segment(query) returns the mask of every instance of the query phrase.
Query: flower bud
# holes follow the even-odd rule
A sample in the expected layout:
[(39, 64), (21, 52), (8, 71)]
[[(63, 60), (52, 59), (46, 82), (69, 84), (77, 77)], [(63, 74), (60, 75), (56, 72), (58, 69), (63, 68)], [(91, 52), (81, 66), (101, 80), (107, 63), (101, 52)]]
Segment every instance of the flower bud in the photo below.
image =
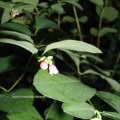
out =
[(57, 68), (54, 64), (50, 64), (52, 65), (49, 65), (49, 74), (51, 74), (51, 75), (59, 73), (58, 69)]
[(40, 68), (44, 70), (46, 70), (48, 67), (48, 63), (44, 61), (43, 60), (40, 64)]

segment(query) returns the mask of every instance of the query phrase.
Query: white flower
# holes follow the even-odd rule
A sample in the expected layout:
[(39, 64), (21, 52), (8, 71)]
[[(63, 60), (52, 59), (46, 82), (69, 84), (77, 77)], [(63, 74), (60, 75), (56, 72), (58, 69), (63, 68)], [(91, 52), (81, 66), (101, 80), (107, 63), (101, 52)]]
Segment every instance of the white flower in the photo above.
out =
[(40, 68), (44, 70), (48, 69), (48, 63), (46, 61), (42, 61), (40, 64)]
[(49, 67), (49, 75), (50, 73), (53, 77), (53, 74), (58, 74), (59, 72), (57, 68), (54, 64), (50, 64)]

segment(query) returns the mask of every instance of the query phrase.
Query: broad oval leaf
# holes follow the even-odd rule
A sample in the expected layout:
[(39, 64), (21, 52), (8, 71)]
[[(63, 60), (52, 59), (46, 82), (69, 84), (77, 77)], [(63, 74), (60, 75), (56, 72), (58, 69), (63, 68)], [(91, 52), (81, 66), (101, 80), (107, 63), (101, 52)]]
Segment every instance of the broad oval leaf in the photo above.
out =
[(45, 96), (46, 96), (53, 99), (63, 102), (69, 103), (74, 102), (79, 102), (88, 100), (95, 95), (96, 91), (96, 90), (87, 86), (83, 84), (75, 78), (71, 78), (61, 74), (60, 73), (52, 76), (52, 75), (49, 74), (48, 71), (44, 70), (39, 70), (35, 76), (34, 78), (34, 82), (33, 84), (37, 90), (38, 91)]
[(119, 12), (113, 7), (105, 7), (104, 10), (103, 15), (103, 19), (104, 17), (107, 21), (111, 22), (115, 20), (119, 15)]
[(83, 119), (88, 119), (92, 118), (95, 114), (94, 108), (92, 106), (85, 102), (82, 102), (78, 103), (63, 103), (62, 107), (64, 112), (75, 117)]
[(106, 92), (97, 92), (97, 96), (99, 97), (104, 101), (114, 108), (114, 109), (120, 113), (120, 97), (114, 94)]
[(81, 41), (73, 40), (62, 40), (64, 41), (55, 42), (51, 44), (47, 45), (47, 46), (43, 54), (53, 49), (65, 49), (70, 50), (83, 52), (96, 53), (102, 53), (100, 49), (92, 45)]
[(33, 54), (35, 54), (39, 51), (38, 50), (32, 43), (25, 41), (18, 41), (13, 39), (1, 38), (0, 41), (0, 43), (4, 43), (16, 45), (23, 48), (27, 50)]

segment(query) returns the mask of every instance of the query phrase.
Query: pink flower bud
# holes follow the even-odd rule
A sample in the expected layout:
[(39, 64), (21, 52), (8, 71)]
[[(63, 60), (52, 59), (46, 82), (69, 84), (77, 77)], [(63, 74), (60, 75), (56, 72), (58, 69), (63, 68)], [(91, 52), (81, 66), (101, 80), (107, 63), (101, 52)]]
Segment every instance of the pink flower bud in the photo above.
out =
[(51, 74), (51, 75), (59, 73), (58, 69), (57, 68), (54, 64), (50, 64), (52, 65), (49, 65), (49, 74)]
[(44, 61), (43, 60), (40, 64), (40, 68), (44, 70), (46, 70), (48, 67), (48, 63)]

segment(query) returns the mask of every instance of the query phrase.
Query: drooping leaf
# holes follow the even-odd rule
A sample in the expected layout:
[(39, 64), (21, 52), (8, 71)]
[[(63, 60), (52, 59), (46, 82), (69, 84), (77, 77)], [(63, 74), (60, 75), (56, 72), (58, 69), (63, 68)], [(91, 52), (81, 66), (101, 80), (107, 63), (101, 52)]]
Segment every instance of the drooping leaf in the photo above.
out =
[(36, 75), (35, 75), (33, 84), (37, 90), (38, 91), (45, 96), (46, 96), (53, 99), (58, 100), (62, 102), (68, 102), (66, 103), (76, 102), (85, 101), (89, 99), (94, 96), (96, 92), (95, 89), (93, 89), (83, 84), (75, 78), (71, 78), (61, 74), (60, 73), (52, 76), (52, 75), (49, 74), (48, 71), (44, 70), (39, 70)]
[(105, 5), (104, 4), (103, 0), (90, 0), (91, 2), (97, 5), (101, 6)]
[(29, 41), (29, 42), (33, 43), (33, 39), (29, 36), (25, 34), (13, 31), (6, 31), (8, 30), (4, 31), (6, 30), (1, 30), (0, 32), (1, 34), (13, 36), (19, 38), (23, 40)]
[(77, 70), (79, 70), (80, 64), (80, 56), (79, 56), (76, 54), (68, 50), (63, 50), (62, 48), (62, 52), (63, 51), (70, 56), (70, 57), (74, 62), (77, 68)]
[(0, 73), (6, 72), (7, 71), (12, 67), (12, 63), (11, 62), (13, 61), (14, 57), (13, 55), (9, 55), (11, 56), (1, 57), (0, 58)]
[(21, 120), (22, 117), (22, 120), (43, 120), (41, 116), (38, 112), (33, 106), (29, 106), (27, 110), (26, 108), (25, 112), (24, 109), (22, 112), (10, 113), (6, 116), (10, 119), (8, 120)]
[(93, 70), (88, 70), (83, 73), (82, 74), (82, 75), (89, 74), (94, 74), (100, 76), (100, 77), (108, 82), (114, 90), (119, 91), (120, 91), (120, 84), (115, 80), (109, 77), (97, 72)]
[(48, 28), (57, 29), (57, 24), (53, 22), (52, 21), (47, 19), (48, 18), (42, 18), (42, 17), (37, 15), (35, 18), (35, 22), (36, 26), (35, 24), (36, 29), (36, 33), (40, 30)]
[[(34, 98), (34, 95), (32, 91), (28, 89), (19, 89), (10, 93), (2, 94), (0, 96), (0, 110), (2, 111), (9, 112), (7, 113), (12, 112), (14, 113), (15, 112), (20, 112), (24, 111), (30, 107), (28, 106), (32, 106)], [(30, 97), (32, 96), (32, 98), (28, 98)]]
[(48, 110), (46, 116), (46, 120), (73, 120), (73, 117), (63, 112), (60, 104), (56, 102), (53, 102), (53, 103)]
[(13, 39), (1, 38), (0, 41), (0, 43), (3, 43), (15, 45), (23, 48), (27, 50), (33, 54), (35, 54), (39, 51), (38, 50), (32, 43), (25, 41), (18, 41)]
[(104, 9), (103, 16), (101, 16), (107, 20), (107, 21), (111, 22), (115, 20), (119, 15), (119, 12), (113, 7), (105, 7)]
[(63, 49), (77, 51), (83, 52), (96, 53), (102, 53), (101, 50), (96, 47), (92, 45), (81, 41), (73, 40), (64, 40), (62, 41), (61, 41), (49, 44), (46, 48), (44, 52), (45, 53), (53, 49)]
[(23, 33), (28, 35), (32, 35), (31, 31), (29, 30), (27, 26), (20, 24), (19, 23), (9, 22), (10, 23), (5, 23), (1, 25), (1, 28), (9, 30), (11, 30)]
[(120, 120), (120, 113), (114, 112), (108, 112), (104, 111), (103, 113), (102, 111), (102, 115), (106, 117), (111, 119), (111, 118), (116, 120)]
[(60, 5), (62, 4), (53, 4), (51, 7), (53, 11), (54, 11), (59, 14), (63, 14), (65, 12), (62, 6)]
[(25, 1), (21, 0), (12, 0), (13, 4), (14, 3), (20, 2), (32, 5), (37, 6), (37, 5), (39, 1), (40, 0), (23, 0)]
[(99, 34), (101, 37), (109, 33), (116, 33), (117, 31), (117, 29), (109, 27), (103, 27), (99, 32)]
[(97, 96), (99, 97), (104, 101), (114, 108), (116, 111), (120, 113), (120, 97), (114, 94), (106, 92), (97, 92)]
[(84, 119), (88, 119), (92, 118), (95, 114), (94, 108), (92, 106), (85, 102), (82, 102), (78, 103), (63, 103), (62, 107), (64, 112), (78, 118)]

